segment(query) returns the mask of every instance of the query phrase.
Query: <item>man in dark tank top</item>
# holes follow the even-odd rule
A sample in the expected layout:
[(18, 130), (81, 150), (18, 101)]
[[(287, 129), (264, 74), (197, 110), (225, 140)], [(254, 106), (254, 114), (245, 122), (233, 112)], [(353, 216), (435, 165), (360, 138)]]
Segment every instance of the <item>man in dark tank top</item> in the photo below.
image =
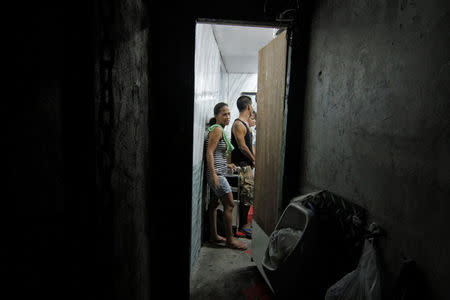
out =
[(237, 105), (239, 112), (239, 118), (234, 121), (231, 132), (231, 142), (234, 147), (234, 149), (231, 154), (231, 162), (240, 167), (241, 168), (240, 173), (241, 186), (239, 206), (239, 230), (249, 238), (251, 238), (251, 224), (248, 223), (248, 213), (250, 208), (253, 204), (254, 191), (253, 169), (255, 165), (255, 159), (252, 144), (252, 133), (247, 122), (253, 111), (252, 102), (251, 98), (247, 96), (240, 96), (237, 101)]

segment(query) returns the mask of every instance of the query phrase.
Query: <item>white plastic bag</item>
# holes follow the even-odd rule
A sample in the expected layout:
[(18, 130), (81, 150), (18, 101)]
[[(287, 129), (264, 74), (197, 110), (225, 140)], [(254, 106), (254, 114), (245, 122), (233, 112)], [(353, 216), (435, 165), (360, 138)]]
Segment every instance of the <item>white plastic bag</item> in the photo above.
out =
[(283, 228), (273, 232), (270, 237), (268, 248), (267, 259), (266, 263), (272, 267), (277, 268), (292, 251), (295, 247), (300, 239), (302, 234), (302, 230), (297, 230), (290, 228)]
[(380, 276), (377, 261), (376, 252), (372, 242), (366, 239), (361, 257), (358, 265), (356, 269), (346, 275), (328, 289), (324, 300), (381, 300), (381, 295)]

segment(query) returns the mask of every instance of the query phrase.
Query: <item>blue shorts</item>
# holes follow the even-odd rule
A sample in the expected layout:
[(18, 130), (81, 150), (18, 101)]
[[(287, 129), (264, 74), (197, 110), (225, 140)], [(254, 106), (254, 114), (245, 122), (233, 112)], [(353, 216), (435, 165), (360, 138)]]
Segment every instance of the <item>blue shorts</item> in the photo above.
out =
[(230, 184), (229, 184), (227, 179), (222, 175), (218, 175), (219, 183), (219, 187), (218, 185), (217, 189), (214, 189), (211, 178), (208, 180), (209, 186), (210, 186), (212, 191), (214, 192), (215, 196), (219, 198), (226, 194), (231, 193), (232, 191)]

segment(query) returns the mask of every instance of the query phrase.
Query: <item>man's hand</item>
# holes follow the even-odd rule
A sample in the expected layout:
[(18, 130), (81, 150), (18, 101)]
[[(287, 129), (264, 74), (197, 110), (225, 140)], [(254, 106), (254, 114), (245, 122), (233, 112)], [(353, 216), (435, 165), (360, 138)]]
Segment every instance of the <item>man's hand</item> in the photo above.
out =
[(227, 164), (228, 170), (229, 168), (232, 172), (233, 173), (237, 170), (237, 166), (233, 163), (229, 164)]

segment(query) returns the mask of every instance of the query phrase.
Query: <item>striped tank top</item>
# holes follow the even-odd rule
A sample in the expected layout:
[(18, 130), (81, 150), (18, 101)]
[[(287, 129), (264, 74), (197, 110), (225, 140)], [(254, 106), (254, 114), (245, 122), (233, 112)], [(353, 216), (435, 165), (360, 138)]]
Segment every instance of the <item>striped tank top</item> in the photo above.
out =
[[(227, 147), (226, 143), (222, 137), (219, 141), (219, 142), (213, 154), (214, 162), (214, 169), (217, 175), (226, 175), (227, 173), (227, 166), (226, 153)], [(205, 148), (205, 154), (207, 149), (209, 140), (209, 134), (206, 135)], [(211, 176), (210, 171), (206, 164), (208, 180)]]

